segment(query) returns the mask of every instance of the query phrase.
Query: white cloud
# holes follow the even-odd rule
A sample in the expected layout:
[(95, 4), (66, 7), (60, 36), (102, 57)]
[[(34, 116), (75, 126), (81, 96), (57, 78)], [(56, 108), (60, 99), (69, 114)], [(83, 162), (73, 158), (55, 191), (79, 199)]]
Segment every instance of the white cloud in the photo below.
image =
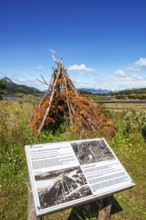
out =
[(115, 71), (115, 74), (118, 76), (125, 76), (125, 71), (121, 69), (119, 69)]
[(49, 51), (51, 54), (55, 54), (57, 52), (53, 49), (49, 49)]
[(21, 78), (21, 76), (17, 78), (14, 77), (11, 79), (15, 81), (15, 83), (22, 84), (24, 83), (24, 85), (27, 81), (25, 77), (24, 79), (23, 75)]
[(94, 81), (90, 81), (80, 80), (74, 80), (73, 82), (76, 88), (91, 88), (92, 89), (96, 87), (97, 85), (98, 84)]
[(140, 58), (139, 60), (135, 62), (135, 66), (141, 67), (142, 68), (146, 68), (146, 58)]
[(31, 79), (27, 78), (23, 79), (25, 78), (15, 78), (11, 77), (12, 81), (16, 83), (17, 84), (22, 85), (26, 85), (27, 86), (36, 88), (40, 90), (46, 90), (47, 88), (47, 86), (46, 86), (40, 82), (35, 79)]
[(141, 72), (146, 69), (146, 58), (140, 57), (142, 58), (140, 58), (135, 62), (134, 63), (129, 65), (128, 67), (124, 68), (124, 71), (123, 69), (119, 69), (114, 72), (117, 76), (122, 77), (124, 77), (127, 73), (132, 72)]
[(128, 70), (135, 71), (144, 71), (142, 70), (146, 69), (146, 58), (141, 57), (141, 58), (134, 63), (129, 66), (128, 69)]
[(41, 72), (43, 71), (43, 67), (40, 65), (38, 66), (33, 68), (34, 71)]
[(143, 88), (146, 87), (146, 77), (143, 77), (139, 75), (135, 74), (131, 75), (120, 77), (120, 81), (119, 78), (119, 77), (115, 78), (110, 82), (109, 83), (110, 88), (112, 85), (113, 87), (113, 88), (118, 90), (125, 89), (139, 88)]
[(139, 74), (133, 74), (131, 75), (117, 75), (116, 77), (109, 79), (105, 79), (104, 76), (99, 78), (95, 78), (91, 80), (78, 80), (74, 81), (76, 87), (79, 88), (85, 88), (98, 89), (100, 88), (108, 90), (120, 90), (125, 89), (142, 88), (146, 88), (146, 77)]
[(86, 67), (86, 65), (84, 64), (78, 65), (74, 64), (76, 65), (73, 65), (67, 68), (68, 71), (82, 73), (89, 72), (93, 72), (93, 69), (91, 68)]

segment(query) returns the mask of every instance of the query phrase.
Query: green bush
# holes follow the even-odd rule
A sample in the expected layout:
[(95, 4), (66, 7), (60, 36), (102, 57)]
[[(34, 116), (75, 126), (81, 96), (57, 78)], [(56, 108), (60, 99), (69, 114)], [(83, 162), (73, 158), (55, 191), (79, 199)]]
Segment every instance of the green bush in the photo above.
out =
[(127, 111), (127, 113), (125, 115), (124, 119), (126, 128), (126, 132), (128, 133), (132, 132), (135, 133), (133, 132), (138, 132), (142, 134), (143, 138), (146, 138), (146, 111), (142, 112), (136, 111), (132, 110), (134, 111)]

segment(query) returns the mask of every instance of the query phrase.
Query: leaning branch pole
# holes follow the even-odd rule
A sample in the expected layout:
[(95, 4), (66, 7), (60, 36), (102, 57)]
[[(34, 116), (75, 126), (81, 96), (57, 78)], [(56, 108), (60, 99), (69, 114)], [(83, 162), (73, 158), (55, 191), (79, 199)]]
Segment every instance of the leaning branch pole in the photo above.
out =
[(70, 122), (72, 126), (73, 124), (72, 117), (70, 105), (68, 99), (68, 91), (66, 83), (66, 80), (63, 74), (64, 79), (65, 87), (67, 98), (67, 104), (69, 112), (70, 118)]
[(60, 67), (58, 73), (58, 74), (56, 78), (55, 82), (53, 86), (52, 92), (50, 98), (49, 105), (46, 111), (43, 119), (41, 124), (38, 129), (38, 135), (40, 133), (43, 127), (46, 120), (48, 114), (50, 110), (53, 98), (55, 92), (55, 88), (60, 74)]

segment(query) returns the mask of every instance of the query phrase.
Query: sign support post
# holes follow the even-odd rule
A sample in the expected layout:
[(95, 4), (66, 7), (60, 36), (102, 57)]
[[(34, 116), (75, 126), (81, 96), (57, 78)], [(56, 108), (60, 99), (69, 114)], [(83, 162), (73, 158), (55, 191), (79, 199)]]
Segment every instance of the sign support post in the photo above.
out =
[(112, 205), (113, 196), (110, 196), (99, 200), (98, 203), (99, 201), (99, 214), (97, 220), (109, 220), (111, 215), (111, 211)]
[(27, 204), (27, 212), (28, 220), (42, 220), (42, 217), (37, 217), (36, 214), (35, 210), (33, 197), (32, 192), (30, 181), (30, 180), (29, 176), (27, 181), (28, 187), (28, 196), (27, 201), (28, 199)]

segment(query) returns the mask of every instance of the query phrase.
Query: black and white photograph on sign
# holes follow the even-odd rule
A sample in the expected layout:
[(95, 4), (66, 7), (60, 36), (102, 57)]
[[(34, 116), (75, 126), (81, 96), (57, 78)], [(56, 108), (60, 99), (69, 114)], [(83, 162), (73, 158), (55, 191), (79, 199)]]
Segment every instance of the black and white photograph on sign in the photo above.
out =
[(85, 177), (80, 167), (78, 166), (76, 167), (68, 168), (60, 170), (43, 173), (35, 176), (36, 183), (38, 192), (41, 209), (43, 209), (60, 204), (80, 198), (92, 195), (92, 193), (88, 185)]
[(105, 140), (100, 139), (98, 140), (88, 142), (90, 141), (88, 141), (76, 143), (71, 143), (71, 145), (73, 149), (80, 164), (82, 165), (90, 163), (94, 163), (102, 161), (115, 159), (114, 156), (104, 141)]

